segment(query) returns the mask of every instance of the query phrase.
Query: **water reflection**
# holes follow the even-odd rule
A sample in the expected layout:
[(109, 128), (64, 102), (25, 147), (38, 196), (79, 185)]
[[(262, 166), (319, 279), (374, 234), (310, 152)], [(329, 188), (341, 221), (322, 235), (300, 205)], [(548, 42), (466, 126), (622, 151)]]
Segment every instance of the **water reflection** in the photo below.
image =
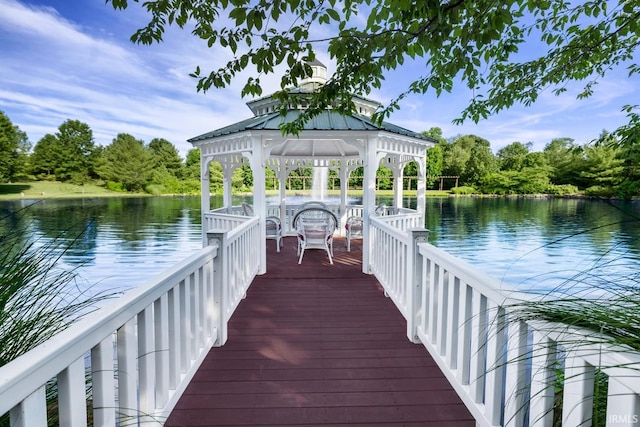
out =
[(639, 204), (629, 202), (609, 202), (579, 199), (489, 199), (462, 198), (454, 199), (429, 200), (427, 204), (427, 228), (431, 230), (430, 239), (432, 243), (481, 268), (492, 276), (509, 284), (528, 289), (553, 288), (574, 277), (589, 272), (607, 275), (634, 274), (640, 259), (640, 250), (637, 239), (639, 232)]
[[(524, 288), (547, 289), (568, 281), (604, 276), (619, 280), (635, 274), (640, 258), (640, 209), (638, 203), (622, 202), (610, 203), (590, 200), (570, 199), (437, 198), (427, 200), (426, 228), (430, 229), (430, 242), (452, 254), (468, 261), (504, 283)], [(162, 272), (201, 247), (200, 220), (200, 199), (196, 197), (148, 197), (144, 198), (126, 198), (0, 202), (0, 236), (10, 230), (26, 230), (22, 235), (25, 240), (46, 242), (56, 238), (63, 241), (70, 247), (61, 259), (68, 266), (81, 266), (80, 273), (88, 283), (97, 283), (99, 289), (132, 288)], [(240, 205), (243, 201), (252, 202), (252, 198), (235, 196), (233, 200), (234, 205)], [(415, 199), (405, 197), (404, 206), (415, 207)], [(222, 206), (221, 197), (213, 197), (212, 207)], [(379, 198), (378, 203), (392, 204), (390, 198)]]
[(200, 202), (198, 197), (180, 198), (123, 198), (64, 200), (45, 200), (37, 203), (29, 202), (0, 203), (0, 227), (10, 228), (24, 231), (24, 238), (43, 244), (55, 240), (67, 249), (61, 257), (62, 266), (71, 268), (80, 266), (79, 274), (86, 283), (97, 283), (96, 289), (126, 289), (137, 286), (184, 258), (201, 247), (200, 222)]

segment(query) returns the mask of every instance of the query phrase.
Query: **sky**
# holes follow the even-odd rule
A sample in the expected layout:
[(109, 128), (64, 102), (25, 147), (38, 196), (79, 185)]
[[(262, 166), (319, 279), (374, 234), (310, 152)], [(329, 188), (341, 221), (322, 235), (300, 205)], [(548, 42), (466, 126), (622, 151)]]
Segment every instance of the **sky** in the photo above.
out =
[[(150, 46), (134, 45), (129, 37), (147, 22), (147, 16), (135, 2), (125, 11), (117, 11), (103, 0), (0, 0), (0, 108), (27, 136), (34, 146), (45, 134), (55, 134), (59, 126), (68, 119), (81, 121), (91, 126), (96, 144), (107, 146), (120, 133), (128, 133), (148, 143), (152, 138), (164, 138), (175, 144), (183, 157), (191, 147), (188, 139), (248, 118), (252, 115), (240, 93), (248, 72), (224, 89), (216, 89), (203, 93), (196, 90), (197, 81), (188, 76), (198, 65), (209, 71), (227, 63), (230, 54), (218, 48), (209, 48), (187, 30), (170, 28), (162, 43)], [(586, 100), (576, 100), (577, 86), (570, 86), (568, 93), (558, 97), (546, 91), (532, 107), (516, 106), (478, 123), (452, 124), (472, 96), (466, 88), (459, 88), (439, 98), (430, 93), (407, 97), (388, 121), (418, 132), (440, 126), (445, 138), (468, 134), (477, 135), (490, 141), (493, 152), (513, 142), (532, 143), (532, 151), (540, 151), (554, 138), (570, 137), (578, 144), (585, 144), (598, 137), (603, 130), (613, 130), (626, 121), (621, 109), (624, 104), (636, 104), (639, 98), (640, 82), (639, 77), (629, 78), (623, 69), (600, 81), (593, 96)], [(408, 65), (389, 75), (382, 88), (366, 96), (384, 103), (402, 91), (404, 84), (420, 76), (420, 67)], [(279, 76), (262, 78), (265, 96), (278, 89)], [(336, 64), (326, 53), (319, 51), (318, 56), (331, 73)]]

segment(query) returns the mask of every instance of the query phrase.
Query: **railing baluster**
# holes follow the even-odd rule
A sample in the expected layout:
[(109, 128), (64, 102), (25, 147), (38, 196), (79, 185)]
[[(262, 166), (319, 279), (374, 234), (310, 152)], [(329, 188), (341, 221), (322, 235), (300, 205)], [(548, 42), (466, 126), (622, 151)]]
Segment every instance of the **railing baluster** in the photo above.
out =
[(484, 391), (486, 367), (485, 347), (486, 341), (486, 297), (474, 289), (472, 298), (471, 341), (471, 353), (470, 376), (471, 396), (476, 404), (484, 403)]
[(181, 281), (179, 286), (180, 322), (180, 348), (181, 352), (180, 356), (181, 362), (181, 373), (186, 373), (191, 365), (192, 356), (191, 349), (191, 342), (193, 339), (190, 326), (191, 322), (191, 298), (189, 289), (188, 278)]
[(594, 382), (595, 369), (579, 356), (569, 352), (565, 360), (565, 369), (562, 413), (563, 425), (573, 425), (578, 426), (587, 425), (591, 422), (593, 413), (593, 404)]
[(169, 398), (169, 337), (168, 299), (166, 294), (154, 302), (154, 318), (155, 362), (155, 378), (156, 382), (155, 387), (156, 389), (155, 398), (156, 396), (155, 409), (162, 409), (166, 404)]
[(460, 286), (459, 322), (458, 341), (458, 350), (456, 366), (457, 368), (457, 377), (462, 385), (469, 385), (470, 381), (471, 345), (471, 335), (473, 314), (472, 309), (472, 288), (465, 283), (461, 281)]
[(423, 268), (422, 269), (422, 283), (420, 299), (421, 313), (421, 321), (418, 330), (426, 336), (428, 332), (429, 300), (428, 296), (429, 294), (429, 286), (431, 274), (433, 267), (432, 261), (425, 257), (422, 257)]
[(190, 311), (189, 326), (190, 335), (189, 346), (190, 350), (189, 365), (193, 361), (198, 353), (199, 343), (198, 319), (199, 317), (199, 296), (196, 287), (194, 273), (193, 273), (187, 278), (190, 299), (189, 300)]
[(195, 284), (198, 296), (197, 303), (197, 310), (198, 318), (197, 316), (198, 332), (198, 353), (200, 348), (204, 348), (206, 340), (205, 323), (205, 306), (206, 302), (205, 297), (203, 280), (202, 274), (202, 270), (198, 269), (194, 274)]
[(44, 385), (25, 398), (20, 404), (11, 409), (10, 414), (10, 419), (11, 427), (47, 427), (46, 394), (45, 386)]
[(114, 360), (113, 336), (111, 334), (91, 350), (91, 361), (93, 401), (93, 424), (99, 426), (106, 426), (115, 425), (115, 417)]
[(57, 376), (58, 390), (58, 401), (59, 421), (60, 425), (72, 427), (87, 427), (86, 381), (84, 357), (81, 357), (70, 365)]
[(448, 286), (446, 327), (447, 331), (445, 343), (446, 350), (445, 354), (448, 367), (454, 371), (457, 367), (458, 340), (459, 328), (459, 312), (460, 308), (459, 304), (460, 300), (460, 280), (452, 275)]
[(500, 307), (493, 301), (488, 301), (487, 304), (488, 323), (487, 328), (487, 352), (485, 394), (485, 408), (488, 420), (494, 425), (498, 425), (501, 421), (502, 409), (504, 371), (505, 367), (504, 353), (505, 343), (504, 339), (505, 325), (505, 316), (504, 309)]
[(137, 373), (136, 360), (138, 355), (137, 351), (136, 334), (135, 330), (136, 326), (135, 320), (131, 319), (118, 329), (117, 334), (118, 387), (119, 417), (121, 427), (129, 425), (138, 414), (137, 377)]
[(450, 275), (449, 271), (445, 270), (439, 275), (438, 288), (438, 332), (437, 330), (438, 346), (440, 355), (445, 355), (447, 350), (446, 345), (448, 331), (447, 330), (448, 309), (449, 283)]
[(527, 403), (526, 398), (528, 389), (527, 366), (527, 337), (528, 329), (526, 323), (522, 321), (513, 321), (508, 324), (506, 382), (505, 388), (506, 392), (504, 416), (504, 421), (505, 427), (520, 427), (525, 425), (525, 415), (527, 412)]
[(149, 421), (148, 417), (152, 415), (155, 409), (155, 380), (154, 382), (155, 367), (153, 315), (153, 305), (146, 308), (138, 314), (138, 358), (139, 380), (139, 400), (140, 416)]
[(533, 343), (531, 368), (532, 372), (530, 398), (530, 416), (529, 425), (532, 427), (552, 427), (553, 423), (553, 411), (556, 371), (555, 373), (556, 355), (556, 344), (546, 336), (540, 332), (534, 330), (533, 335)]
[(180, 321), (179, 288), (177, 285), (168, 292), (168, 321), (169, 373), (169, 390), (176, 390), (180, 381), (181, 362), (180, 357), (181, 353), (180, 348)]
[(211, 311), (211, 307), (213, 295), (212, 296), (210, 278), (209, 265), (208, 263), (201, 266), (199, 270), (202, 278), (203, 289), (204, 295), (204, 308), (203, 306), (204, 314), (204, 323), (205, 341), (208, 342), (211, 338), (212, 334)]
[(607, 411), (607, 426), (637, 427), (640, 422), (640, 396), (627, 388), (619, 381), (614, 377), (609, 377), (608, 386)]
[(440, 265), (436, 264), (433, 264), (429, 284), (429, 293), (428, 297), (429, 301), (429, 311), (428, 309), (429, 323), (428, 328), (429, 340), (434, 346), (437, 345), (438, 308), (438, 285), (440, 281), (440, 276), (442, 273)]

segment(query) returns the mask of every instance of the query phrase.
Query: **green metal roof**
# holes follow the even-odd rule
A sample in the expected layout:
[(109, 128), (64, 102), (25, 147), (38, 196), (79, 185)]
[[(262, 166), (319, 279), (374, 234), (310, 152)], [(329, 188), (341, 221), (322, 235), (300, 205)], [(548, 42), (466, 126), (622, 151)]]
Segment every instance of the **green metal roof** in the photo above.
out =
[[(433, 142), (431, 138), (390, 123), (384, 122), (379, 126), (375, 124), (367, 117), (358, 115), (345, 115), (335, 111), (327, 110), (307, 121), (304, 126), (303, 130), (336, 131), (385, 131), (396, 134), (402, 135)], [(247, 119), (225, 127), (188, 139), (188, 142), (194, 142), (250, 130), (280, 130), (280, 124), (292, 121), (300, 115), (301, 110), (290, 110), (285, 116), (281, 116), (279, 112), (272, 113)]]

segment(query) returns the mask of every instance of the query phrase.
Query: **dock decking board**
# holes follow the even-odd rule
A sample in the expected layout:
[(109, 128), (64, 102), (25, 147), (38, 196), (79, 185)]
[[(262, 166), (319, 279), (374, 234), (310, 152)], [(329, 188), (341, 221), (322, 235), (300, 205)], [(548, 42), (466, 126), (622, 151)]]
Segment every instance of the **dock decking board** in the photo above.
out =
[(297, 264), (295, 238), (285, 238), (283, 250), (276, 254), (274, 242), (268, 241), (267, 274), (257, 277), (229, 323), (229, 337), (226, 345), (211, 350), (166, 422), (166, 427), (209, 426), (287, 426), (342, 425), (381, 426), (386, 425), (475, 426), (474, 420), (423, 346), (410, 343), (406, 337), (406, 322), (391, 300), (385, 297), (375, 277), (361, 273), (361, 249), (358, 241), (347, 253), (343, 238), (334, 242), (334, 266), (329, 263), (325, 252), (318, 250), (306, 250), (302, 265)]

